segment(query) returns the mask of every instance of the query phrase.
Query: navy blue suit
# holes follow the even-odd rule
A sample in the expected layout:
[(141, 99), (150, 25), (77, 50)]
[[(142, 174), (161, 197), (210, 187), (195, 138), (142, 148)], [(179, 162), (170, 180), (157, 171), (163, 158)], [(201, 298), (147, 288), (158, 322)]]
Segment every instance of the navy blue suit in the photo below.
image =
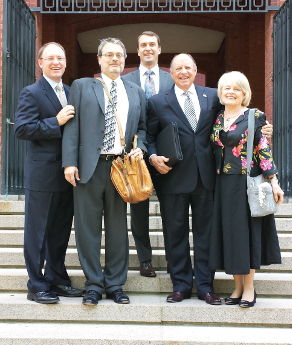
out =
[[(59, 126), (56, 116), (62, 107), (56, 94), (46, 79), (42, 77), (38, 82), (26, 87), (21, 91), (15, 116), (15, 134), (18, 139), (27, 140), (27, 152), (25, 164), (25, 220), (24, 243), (24, 255), (29, 277), (28, 290), (33, 292), (48, 291), (51, 285), (71, 285), (64, 263), (69, 238), (71, 230), (73, 215), (73, 193), (72, 186), (65, 180), (62, 168), (62, 134), (63, 128)], [(64, 84), (64, 89), (67, 96), (70, 88)], [(41, 272), (46, 258), (46, 264), (44, 276)]]
[(189, 204), (192, 208), (192, 224), (194, 243), (194, 270), (198, 295), (213, 291), (213, 284), (214, 272), (208, 268), (210, 237), (210, 223), (213, 205), (213, 191), (215, 183), (215, 164), (214, 153), (210, 141), (210, 134), (218, 111), (220, 107), (216, 89), (212, 89), (195, 85), (201, 109), (200, 115), (196, 131), (192, 130), (191, 126), (180, 106), (173, 88), (149, 98), (147, 128), (148, 155), (157, 154), (155, 143), (157, 135), (171, 122), (177, 122), (183, 156), (183, 160), (178, 163), (166, 174), (161, 176), (161, 183), (164, 209), (166, 238), (168, 250), (168, 262), (174, 291), (181, 291), (187, 294), (192, 293), (193, 279), (189, 242)]
[[(152, 250), (150, 242), (149, 233), (149, 199), (144, 201), (136, 204), (131, 204), (131, 230), (135, 241), (138, 257), (140, 262), (144, 262), (152, 259)], [(165, 91), (171, 88), (174, 83), (170, 73), (164, 71), (159, 68), (159, 92)], [(155, 190), (159, 201), (162, 203), (162, 200), (160, 181), (161, 177), (157, 173), (157, 172), (148, 162), (148, 156), (146, 156), (145, 160), (148, 166), (149, 171), (151, 175)], [(129, 73), (121, 78), (130, 81), (141, 87), (140, 74), (139, 68), (134, 71)], [(163, 215), (163, 210), (162, 205), (160, 207), (161, 210), (162, 222), (164, 218)]]

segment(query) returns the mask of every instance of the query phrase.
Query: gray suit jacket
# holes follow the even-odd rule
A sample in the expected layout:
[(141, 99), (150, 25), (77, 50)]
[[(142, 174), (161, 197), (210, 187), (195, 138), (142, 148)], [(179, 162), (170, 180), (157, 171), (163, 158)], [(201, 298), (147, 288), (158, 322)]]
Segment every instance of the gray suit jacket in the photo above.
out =
[[(171, 88), (174, 84), (173, 80), (170, 74), (170, 73), (164, 71), (160, 69), (159, 70), (159, 92), (165, 91)], [(136, 70), (125, 75), (121, 78), (124, 80), (130, 81), (141, 87), (140, 76), (140, 72), (138, 67)]]
[[(75, 106), (75, 117), (69, 121), (65, 126), (63, 137), (63, 155), (62, 166), (77, 166), (79, 171), (80, 183), (87, 183), (93, 174), (99, 159), (103, 141), (105, 125), (105, 104), (103, 86), (99, 81), (93, 78), (84, 78), (73, 81), (69, 96), (68, 104)], [(128, 96), (129, 104), (128, 116), (125, 134), (126, 146), (126, 151), (130, 152), (134, 135), (138, 134), (138, 145), (142, 150), (147, 151), (145, 144), (146, 142), (146, 125), (145, 96), (143, 90), (136, 85), (127, 81), (123, 81)]]

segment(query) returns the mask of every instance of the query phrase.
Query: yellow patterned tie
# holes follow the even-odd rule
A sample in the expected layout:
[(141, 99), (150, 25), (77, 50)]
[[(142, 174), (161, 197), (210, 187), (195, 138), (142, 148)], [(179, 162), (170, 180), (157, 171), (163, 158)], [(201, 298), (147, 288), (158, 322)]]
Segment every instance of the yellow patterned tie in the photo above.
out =
[(63, 87), (59, 84), (56, 86), (56, 90), (57, 88), (59, 92), (59, 96), (60, 102), (63, 108), (67, 105), (67, 101)]

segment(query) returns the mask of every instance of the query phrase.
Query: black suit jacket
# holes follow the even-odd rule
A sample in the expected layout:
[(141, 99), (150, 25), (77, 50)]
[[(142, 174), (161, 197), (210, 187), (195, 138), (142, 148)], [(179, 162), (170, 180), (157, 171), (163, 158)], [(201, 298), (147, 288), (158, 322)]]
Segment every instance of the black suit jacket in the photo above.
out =
[(173, 194), (188, 193), (194, 190), (196, 186), (199, 172), (204, 186), (209, 190), (213, 190), (215, 185), (215, 165), (214, 152), (210, 140), (210, 136), (216, 115), (220, 108), (219, 100), (217, 96), (217, 90), (205, 87), (195, 85), (196, 90), (200, 104), (201, 112), (195, 134), (179, 104), (175, 94), (174, 87), (166, 91), (149, 98), (148, 111), (147, 130), (148, 152), (149, 156), (157, 153), (155, 143), (157, 135), (171, 122), (177, 122), (183, 156), (183, 160), (174, 166), (171, 171), (161, 177), (163, 194)]
[[(25, 163), (25, 188), (30, 190), (47, 192), (64, 191), (71, 185), (65, 180), (63, 170), (61, 169), (62, 155), (62, 129), (59, 125), (56, 116), (62, 107), (58, 98), (51, 86), (43, 76), (39, 81), (24, 88), (20, 93), (17, 110), (15, 116), (15, 123), (14, 128), (17, 139), (27, 140), (27, 153)], [(64, 89), (67, 96), (70, 88), (64, 84)]]
[[(170, 74), (170, 73), (164, 71), (160, 69), (159, 70), (159, 92), (161, 92), (170, 89), (174, 84), (173, 80)], [(132, 82), (141, 87), (140, 75), (140, 71), (138, 67), (136, 70), (127, 74), (122, 77), (123, 80), (127, 80)]]

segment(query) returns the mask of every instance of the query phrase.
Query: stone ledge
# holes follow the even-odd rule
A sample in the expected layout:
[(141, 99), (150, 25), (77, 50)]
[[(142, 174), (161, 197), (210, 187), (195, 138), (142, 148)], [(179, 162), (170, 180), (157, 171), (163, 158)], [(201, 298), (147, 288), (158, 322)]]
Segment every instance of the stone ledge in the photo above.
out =
[[(166, 295), (172, 291), (172, 285), (169, 274), (165, 272), (157, 272), (157, 278), (149, 278), (141, 277), (138, 271), (129, 271), (127, 281), (124, 287), (124, 290), (129, 293), (162, 293)], [(255, 288), (259, 296), (292, 296), (292, 275), (288, 273), (256, 273), (255, 278)], [(0, 291), (17, 292), (27, 292), (27, 282), (28, 278), (26, 269), (0, 269)], [(227, 275), (223, 272), (217, 272), (215, 276), (214, 285), (215, 292), (220, 295), (227, 296), (233, 292), (234, 286), (233, 276)], [(72, 282), (72, 286), (77, 288), (84, 289), (85, 279), (82, 270), (68, 270), (68, 273)], [(196, 289), (194, 285), (193, 293), (196, 293)]]
[(0, 293), (0, 319), (14, 321), (42, 321), (71, 322), (75, 321), (84, 322), (116, 322), (153, 324), (166, 323), (171, 323), (179, 325), (186, 323), (191, 324), (206, 323), (216, 325), (240, 325), (283, 326), (292, 327), (292, 299), (286, 298), (258, 298), (255, 308), (244, 309), (237, 306), (226, 306), (228, 305), (214, 306), (208, 305), (203, 301), (193, 298), (188, 300), (184, 300), (180, 303), (166, 303), (165, 296), (149, 294), (131, 294), (130, 298), (131, 303), (127, 305), (119, 305), (110, 300), (103, 299), (96, 307), (83, 306), (81, 303), (81, 298), (60, 298), (60, 303), (53, 305), (42, 305), (26, 300), (26, 293)]
[(101, 345), (188, 345), (240, 345), (244, 344), (257, 345), (287, 345), (291, 344), (292, 334), (292, 329), (273, 328), (237, 327), (220, 327), (190, 326), (155, 325), (107, 324), (98, 325), (96, 324), (72, 323), (61, 324), (51, 323), (6, 323), (0, 323), (0, 345), (22, 345), (26, 344), (35, 345)]

